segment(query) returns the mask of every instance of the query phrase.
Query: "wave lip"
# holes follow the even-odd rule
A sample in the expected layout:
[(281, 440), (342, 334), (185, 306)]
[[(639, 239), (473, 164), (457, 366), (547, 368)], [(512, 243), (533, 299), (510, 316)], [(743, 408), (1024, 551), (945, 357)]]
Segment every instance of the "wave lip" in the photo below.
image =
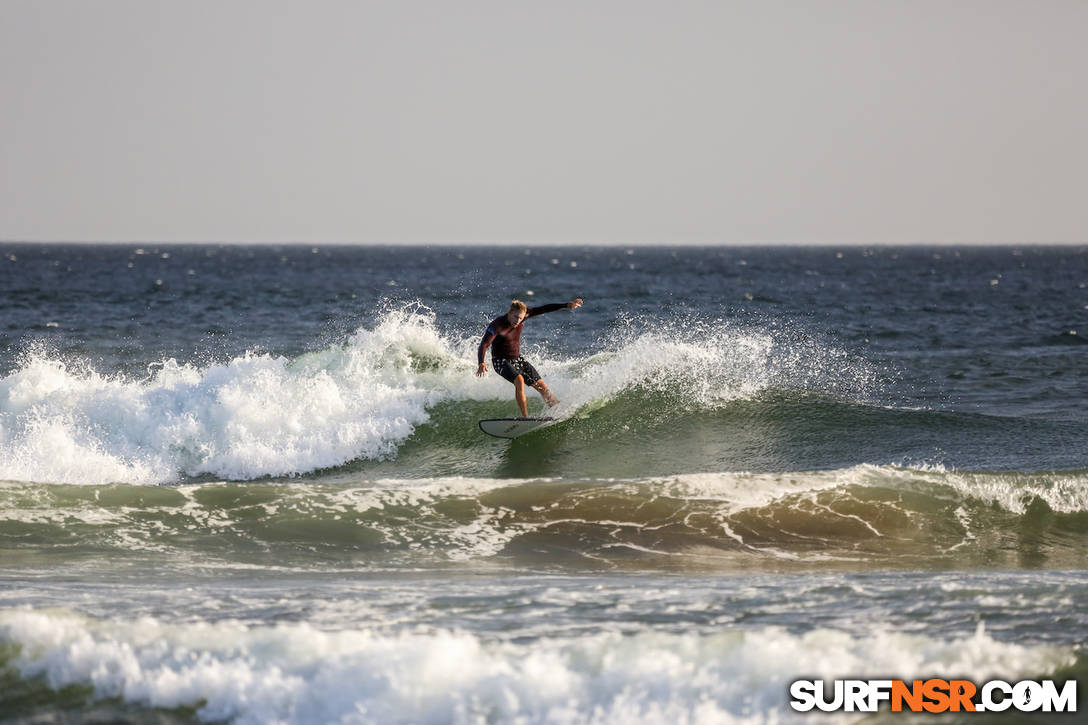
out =
[[(853, 633), (821, 628), (797, 635), (778, 628), (710, 634), (681, 634), (648, 631), (630, 635), (608, 632), (578, 637), (541, 637), (529, 643), (487, 639), (461, 631), (381, 633), (365, 629), (323, 631), (305, 623), (253, 627), (234, 622), (170, 624), (154, 619), (96, 620), (61, 611), (0, 610), (0, 643), (15, 653), (5, 665), (52, 688), (82, 686), (88, 699), (114, 698), (150, 708), (194, 707), (199, 718), (239, 723), (384, 722), (448, 723), (502, 720), (534, 723), (805, 722), (805, 717), (791, 713), (785, 700), (789, 681), (802, 675), (826, 678), (904, 676), (949, 672), (978, 682), (998, 678), (1012, 681), (1052, 673), (1076, 663), (1076, 653), (1068, 647), (1023, 645), (996, 641), (980, 626), (972, 636), (952, 640), (881, 630)], [(828, 721), (852, 721), (855, 715), (843, 714)]]

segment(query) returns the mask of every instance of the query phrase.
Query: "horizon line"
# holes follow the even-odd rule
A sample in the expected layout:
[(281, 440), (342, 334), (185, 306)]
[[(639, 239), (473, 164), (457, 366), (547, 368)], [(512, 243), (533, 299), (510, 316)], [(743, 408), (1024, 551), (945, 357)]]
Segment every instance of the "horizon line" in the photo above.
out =
[(377, 241), (311, 240), (279, 240), (275, 241), (253, 240), (164, 240), (144, 239), (140, 240), (62, 239), (0, 239), (0, 244), (83, 245), (118, 246), (158, 245), (199, 246), (277, 246), (391, 247), (591, 247), (700, 248), (718, 247), (729, 248), (777, 247), (781, 248), (874, 247), (1006, 247), (1029, 246), (1033, 247), (1086, 246), (1088, 241), (915, 241), (911, 242), (889, 241), (812, 241), (806, 242), (784, 241), (721, 242), (613, 241), (560, 241), (552, 240), (527, 242), (521, 241), (410, 241), (383, 242)]

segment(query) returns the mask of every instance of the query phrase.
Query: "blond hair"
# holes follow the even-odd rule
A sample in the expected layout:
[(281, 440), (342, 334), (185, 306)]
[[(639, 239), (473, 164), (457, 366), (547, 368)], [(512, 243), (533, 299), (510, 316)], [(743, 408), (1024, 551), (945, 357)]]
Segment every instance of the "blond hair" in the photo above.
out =
[(527, 307), (524, 303), (519, 300), (511, 300), (510, 311), (514, 311), (516, 310), (523, 313), (527, 313)]

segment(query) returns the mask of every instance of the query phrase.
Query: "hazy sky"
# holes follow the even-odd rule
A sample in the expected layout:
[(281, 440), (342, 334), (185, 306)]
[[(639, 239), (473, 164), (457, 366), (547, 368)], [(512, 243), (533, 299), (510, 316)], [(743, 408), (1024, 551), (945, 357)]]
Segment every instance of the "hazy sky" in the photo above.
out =
[(1088, 1), (914, 0), (699, 2), (457, 0), (353, 2), (251, 0), (0, 0), (0, 240), (685, 243), (1088, 242)]

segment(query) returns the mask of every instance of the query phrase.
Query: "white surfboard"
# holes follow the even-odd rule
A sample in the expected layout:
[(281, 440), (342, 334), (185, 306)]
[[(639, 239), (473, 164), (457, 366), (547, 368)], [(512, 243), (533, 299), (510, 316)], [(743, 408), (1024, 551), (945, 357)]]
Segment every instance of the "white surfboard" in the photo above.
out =
[(531, 417), (527, 418), (504, 418), (479, 420), (479, 427), (483, 432), (496, 437), (512, 439), (533, 431), (543, 428), (558, 422), (559, 418), (545, 417)]

